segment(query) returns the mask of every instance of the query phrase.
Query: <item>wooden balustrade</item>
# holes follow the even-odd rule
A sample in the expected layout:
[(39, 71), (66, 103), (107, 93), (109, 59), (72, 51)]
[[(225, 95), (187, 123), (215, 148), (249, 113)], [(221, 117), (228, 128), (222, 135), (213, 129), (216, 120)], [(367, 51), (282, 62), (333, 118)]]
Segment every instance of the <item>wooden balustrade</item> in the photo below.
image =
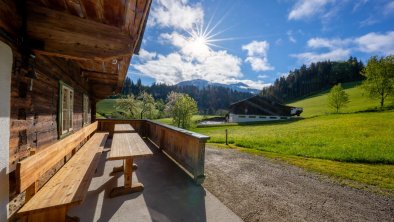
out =
[(110, 136), (113, 134), (114, 124), (127, 123), (131, 124), (136, 131), (143, 137), (145, 137), (151, 141), (158, 148), (174, 161), (193, 178), (196, 183), (201, 184), (205, 178), (204, 173), (205, 151), (205, 144), (209, 137), (189, 131), (150, 120), (132, 120), (110, 119), (98, 119), (99, 125), (99, 130), (110, 132)]

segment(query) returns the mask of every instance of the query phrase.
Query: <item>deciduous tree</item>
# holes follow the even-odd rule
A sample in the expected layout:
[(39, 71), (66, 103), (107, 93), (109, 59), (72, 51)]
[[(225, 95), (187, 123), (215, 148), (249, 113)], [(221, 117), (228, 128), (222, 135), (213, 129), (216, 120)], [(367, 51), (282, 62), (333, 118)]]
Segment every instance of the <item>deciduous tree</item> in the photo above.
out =
[(328, 102), (330, 107), (336, 111), (336, 113), (339, 113), (341, 109), (345, 107), (349, 102), (349, 98), (347, 93), (344, 90), (341, 85), (342, 84), (338, 84), (331, 88), (329, 95), (328, 96)]
[(138, 113), (138, 105), (137, 101), (134, 96), (134, 95), (131, 94), (123, 97), (116, 100), (115, 109), (120, 113), (127, 118), (135, 118), (137, 113)]
[(146, 118), (153, 118), (154, 115), (153, 115), (156, 109), (155, 105), (155, 101), (153, 97), (149, 94), (146, 92), (142, 92), (139, 96), (138, 98), (140, 103), (140, 119), (144, 119), (143, 118), (146, 113)]
[(362, 73), (367, 79), (363, 82), (363, 88), (367, 91), (371, 98), (380, 99), (380, 107), (383, 108), (385, 101), (387, 97), (394, 94), (394, 56), (388, 56), (379, 58), (375, 56), (369, 59), (367, 64), (365, 68)]
[(170, 115), (173, 119), (173, 122), (176, 126), (187, 129), (188, 127), (189, 129), (192, 124), (192, 116), (197, 113), (198, 110), (196, 101), (193, 98), (186, 94), (183, 94), (171, 92), (168, 97), (168, 101), (166, 105), (166, 110)]

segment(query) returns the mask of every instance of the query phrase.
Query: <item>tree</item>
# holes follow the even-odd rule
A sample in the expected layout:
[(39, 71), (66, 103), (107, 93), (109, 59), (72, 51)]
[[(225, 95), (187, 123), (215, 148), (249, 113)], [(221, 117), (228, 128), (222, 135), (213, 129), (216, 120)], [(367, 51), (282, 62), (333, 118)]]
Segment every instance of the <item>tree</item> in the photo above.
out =
[(394, 56), (390, 56), (384, 57), (379, 58), (375, 56), (370, 58), (365, 68), (362, 73), (366, 78), (363, 83), (363, 87), (367, 92), (371, 98), (380, 99), (380, 108), (383, 108), (386, 98), (394, 93)]
[(128, 118), (135, 118), (136, 115), (138, 111), (138, 105), (137, 101), (134, 96), (133, 94), (120, 98), (116, 100), (115, 109), (125, 117)]
[(337, 114), (340, 110), (341, 109), (346, 106), (349, 102), (348, 94), (344, 91), (340, 83), (331, 88), (329, 95), (328, 96), (328, 100), (329, 106), (335, 110)]
[(166, 105), (166, 110), (170, 115), (173, 119), (173, 123), (179, 127), (184, 128), (186, 129), (190, 127), (192, 122), (191, 121), (193, 115), (197, 113), (198, 110), (196, 101), (193, 98), (186, 94), (183, 94), (172, 92), (168, 95), (168, 101)]
[(140, 118), (143, 119), (143, 115), (147, 113), (146, 117), (149, 118), (153, 118), (154, 111), (156, 110), (154, 98), (149, 94), (146, 92), (144, 92), (140, 94), (138, 98), (140, 101)]
[(164, 109), (164, 112), (167, 116), (172, 117), (174, 112), (174, 108), (177, 100), (184, 95), (184, 94), (171, 91), (167, 96), (167, 102)]

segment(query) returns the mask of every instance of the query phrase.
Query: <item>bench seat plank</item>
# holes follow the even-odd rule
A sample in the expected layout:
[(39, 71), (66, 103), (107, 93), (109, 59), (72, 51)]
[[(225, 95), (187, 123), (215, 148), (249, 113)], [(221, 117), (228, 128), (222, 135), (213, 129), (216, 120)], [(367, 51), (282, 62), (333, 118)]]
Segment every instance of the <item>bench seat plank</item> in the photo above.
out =
[(124, 159), (132, 157), (139, 157), (144, 156), (153, 155), (152, 151), (150, 149), (140, 136), (136, 133), (115, 133), (113, 136), (111, 148), (109, 155), (107, 159), (110, 160), (117, 160)]
[(82, 202), (87, 192), (89, 185), (97, 166), (102, 150), (104, 147), (108, 133), (95, 133), (77, 153), (52, 177), (19, 211), (18, 214), (23, 215), (27, 215), (44, 211), (50, 208), (54, 209), (63, 207), (67, 207), (79, 204)]

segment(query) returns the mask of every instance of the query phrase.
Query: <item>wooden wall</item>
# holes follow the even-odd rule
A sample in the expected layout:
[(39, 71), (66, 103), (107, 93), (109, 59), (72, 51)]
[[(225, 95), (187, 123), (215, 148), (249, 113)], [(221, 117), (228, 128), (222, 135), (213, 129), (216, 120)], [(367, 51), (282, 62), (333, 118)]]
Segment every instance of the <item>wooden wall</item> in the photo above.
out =
[(73, 127), (74, 131), (82, 128), (83, 124), (82, 106), (83, 102), (83, 94), (88, 92), (87, 86), (80, 77), (79, 67), (71, 62), (64, 59), (42, 56), (36, 57), (37, 73), (38, 79), (35, 80), (25, 77), (25, 72), (17, 67), (20, 59), (17, 54), (14, 59), (14, 68), (12, 78), (11, 118), (10, 159), (10, 171), (14, 170), (17, 162), (25, 158), (29, 155), (31, 149), (42, 149), (58, 139), (58, 129), (57, 124), (58, 106), (59, 80), (63, 81), (74, 89), (74, 110)]

